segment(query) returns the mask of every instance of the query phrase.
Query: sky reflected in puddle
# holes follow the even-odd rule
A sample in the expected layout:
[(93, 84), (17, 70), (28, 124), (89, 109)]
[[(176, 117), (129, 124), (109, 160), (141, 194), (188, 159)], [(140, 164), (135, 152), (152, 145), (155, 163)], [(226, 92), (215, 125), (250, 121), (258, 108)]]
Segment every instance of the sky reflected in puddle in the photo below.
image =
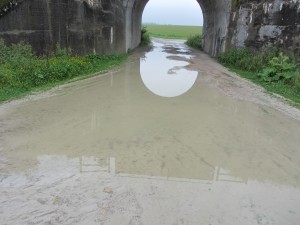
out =
[(189, 51), (183, 48), (177, 48), (173, 46), (174, 51), (173, 54), (167, 53), (172, 51), (172, 46), (166, 46), (162, 44), (158, 43), (154, 41), (154, 47), (152, 51), (146, 53), (145, 57), (141, 59), (141, 64), (140, 71), (143, 82), (148, 89), (153, 93), (159, 96), (164, 97), (176, 97), (182, 95), (191, 89), (196, 81), (198, 76), (198, 72), (194, 71), (189, 71), (183, 67), (189, 64), (189, 63), (183, 61), (171, 59), (167, 56), (183, 57), (187, 59), (191, 57), (181, 53), (187, 53), (188, 55)]

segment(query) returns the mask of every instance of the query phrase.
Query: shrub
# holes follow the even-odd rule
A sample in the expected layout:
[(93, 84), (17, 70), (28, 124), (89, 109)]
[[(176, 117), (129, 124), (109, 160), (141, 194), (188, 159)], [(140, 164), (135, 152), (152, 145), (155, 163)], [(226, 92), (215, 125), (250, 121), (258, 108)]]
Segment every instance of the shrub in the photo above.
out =
[(298, 91), (300, 92), (300, 66), (298, 65), (296, 70), (295, 73), (294, 78), (293, 76), (292, 84), (293, 82), (295, 86)]
[(264, 50), (257, 52), (246, 48), (243, 48), (239, 49), (233, 49), (220, 54), (218, 57), (218, 61), (227, 66), (234, 67), (243, 70), (254, 72), (260, 72), (264, 67), (268, 66), (269, 62), (272, 58), (277, 56), (278, 52), (277, 50), (273, 48), (263, 49)]
[(4, 41), (0, 38), (0, 64), (8, 63), (16, 66), (20, 66), (26, 64), (30, 61), (37, 57), (33, 53), (31, 46), (22, 42), (21, 42), (17, 44), (13, 44), (9, 47), (5, 45)]
[(202, 35), (199, 34), (199, 35), (190, 36), (186, 42), (187, 45), (191, 47), (199, 50), (203, 50), (202, 45)]
[(62, 49), (58, 43), (56, 46), (56, 49), (54, 53), (54, 56), (60, 58), (64, 58), (71, 57), (72, 55), (72, 51), (69, 49), (63, 48)]
[(270, 91), (284, 96), (300, 104), (300, 67), (299, 58), (293, 57), (289, 57), (280, 52), (276, 49), (272, 48), (266, 49), (256, 52), (249, 49), (242, 48), (244, 49), (233, 49), (219, 55), (218, 60), (223, 64), (235, 70), (240, 74), (245, 77), (254, 81), (255, 82), (260, 84)]
[(46, 57), (38, 57), (34, 54), (30, 45), (23, 43), (15, 44), (10, 46), (6, 46), (3, 40), (0, 39), (0, 100), (8, 99), (10, 95), (18, 94), (18, 95), (35, 87), (42, 86), (44, 85), (66, 80), (78, 76), (108, 69), (112, 66), (120, 63), (126, 57), (115, 55), (98, 55), (76, 56), (71, 56), (71, 51), (57, 47), (56, 51), (51, 55)]
[(15, 74), (12, 69), (8, 66), (6, 65), (2, 65), (4, 66), (0, 66), (0, 88), (3, 87), (15, 87), (20, 86), (19, 80), (17, 79), (16, 78)]
[(6, 56), (7, 58), (9, 48), (6, 46), (3, 39), (0, 39), (0, 64), (2, 64), (5, 62)]
[(281, 52), (278, 57), (273, 57), (269, 62), (269, 66), (263, 69), (258, 75), (260, 77), (265, 81), (271, 82), (272, 81), (287, 80), (285, 81), (289, 80), (295, 76), (296, 70), (296, 64), (292, 63), (289, 57), (282, 54), (284, 53)]
[(151, 42), (150, 34), (149, 33), (146, 26), (143, 26), (141, 30), (141, 39), (140, 46), (146, 46), (150, 44)]

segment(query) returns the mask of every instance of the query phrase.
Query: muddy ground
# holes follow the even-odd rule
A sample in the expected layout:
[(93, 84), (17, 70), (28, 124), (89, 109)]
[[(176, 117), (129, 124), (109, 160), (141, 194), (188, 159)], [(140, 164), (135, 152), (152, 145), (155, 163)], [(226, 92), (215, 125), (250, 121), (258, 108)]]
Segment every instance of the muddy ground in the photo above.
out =
[(298, 225), (300, 220), (300, 110), (292, 107), (283, 99), (266, 93), (259, 87), (229, 71), (204, 53), (187, 48), (182, 42), (154, 39), (152, 48), (147, 51), (139, 48), (124, 65), (106, 74), (60, 86), (44, 93), (38, 93), (25, 98), (0, 105), (0, 212), (1, 224), (10, 224), (117, 225), (185, 225), (242, 225)]

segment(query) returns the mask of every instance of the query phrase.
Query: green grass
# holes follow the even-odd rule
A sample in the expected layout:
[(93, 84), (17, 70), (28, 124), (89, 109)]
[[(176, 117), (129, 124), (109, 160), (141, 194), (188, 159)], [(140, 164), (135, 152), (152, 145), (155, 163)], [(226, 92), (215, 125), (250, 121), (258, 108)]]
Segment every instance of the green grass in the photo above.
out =
[(300, 108), (300, 90), (293, 85), (291, 85), (283, 81), (275, 82), (266, 82), (261, 79), (257, 76), (257, 72), (247, 71), (239, 69), (232, 67), (228, 67), (230, 70), (236, 73), (242, 77), (247, 79), (264, 88), (268, 92), (272, 94), (273, 93), (277, 94), (283, 97), (292, 101), (291, 104), (292, 105), (298, 108)]
[(186, 40), (191, 36), (197, 35), (201, 35), (202, 33), (202, 27), (200, 26), (190, 26), (170, 25), (164, 25), (148, 24), (144, 24), (147, 28), (151, 37), (155, 37), (171, 39), (182, 39)]
[(101, 62), (96, 66), (92, 68), (87, 68), (80, 70), (78, 70), (77, 74), (72, 75), (64, 78), (62, 80), (58, 80), (46, 82), (45, 83), (33, 86), (17, 87), (0, 87), (0, 103), (6, 101), (17, 99), (23, 97), (32, 93), (37, 92), (48, 90), (53, 87), (71, 82), (79, 80), (84, 79), (102, 74), (106, 72), (110, 69), (119, 65), (123, 62), (124, 62), (127, 57), (128, 56), (119, 56), (118, 59), (110, 60), (105, 60)]
[(71, 82), (78, 80), (84, 79), (102, 74), (106, 72), (110, 69), (119, 65), (123, 62), (124, 62), (127, 57), (128, 56), (121, 56), (117, 58), (119, 59), (109, 60), (105, 60), (101, 62), (96, 66), (92, 68), (86, 68), (78, 71), (77, 74), (67, 77), (61, 80), (50, 81), (45, 83), (34, 86), (28, 87), (0, 87), (0, 102), (2, 102), (20, 98), (32, 93), (42, 91), (48, 90), (53, 87)]
[(186, 42), (184, 43), (191, 47), (199, 50), (203, 50), (202, 45), (202, 35), (193, 35), (195, 36), (190, 36)]
[(26, 44), (22, 43), (10, 46), (6, 46), (2, 40), (0, 40), (0, 102), (1, 102), (18, 98), (36, 91), (46, 90), (57, 85), (103, 73), (115, 66), (120, 64), (128, 57), (125, 55), (97, 55), (75, 56), (68, 51), (64, 50), (58, 48), (55, 53), (48, 57), (42, 56), (41, 58), (34, 55), (30, 46)]
[(141, 32), (141, 41), (140, 46), (148, 46), (151, 42), (151, 38), (149, 33), (146, 27), (144, 26), (143, 25)]
[(218, 61), (232, 70), (241, 76), (265, 88), (267, 92), (278, 94), (292, 101), (292, 105), (300, 108), (300, 66), (299, 59), (294, 56), (289, 56), (285, 55), (277, 49), (271, 48), (262, 49), (259, 51), (244, 48), (242, 49), (232, 49), (220, 54), (218, 57)]

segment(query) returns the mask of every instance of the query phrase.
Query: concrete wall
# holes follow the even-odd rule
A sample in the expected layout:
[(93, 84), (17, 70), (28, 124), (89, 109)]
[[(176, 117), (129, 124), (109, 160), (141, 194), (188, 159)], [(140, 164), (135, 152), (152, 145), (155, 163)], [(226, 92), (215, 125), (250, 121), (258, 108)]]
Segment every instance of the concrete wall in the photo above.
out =
[[(72, 48), (77, 54), (93, 53), (102, 53), (109, 52), (124, 53), (129, 49), (137, 47), (140, 41), (140, 31), (143, 11), (149, 0), (9, 0), (19, 3), (13, 5), (4, 13), (0, 14), (0, 38), (4, 38), (6, 42), (13, 43), (23, 40), (30, 43), (37, 52), (46, 53), (53, 50), (58, 43), (62, 47)], [(221, 51), (235, 47), (243, 47), (260, 48), (266, 45), (274, 45), (299, 54), (299, 39), (300, 0), (201, 0), (197, 0), (202, 9), (204, 18), (203, 45), (204, 51), (215, 57)]]
[(23, 0), (23, 3), (0, 18), (0, 38), (4, 38), (7, 43), (14, 43), (23, 40), (31, 44), (38, 53), (44, 53), (54, 50), (57, 44), (65, 48), (71, 48), (75, 52), (79, 54), (91, 53), (118, 52), (123, 52), (125, 43), (124, 11), (122, 7), (122, 0)]
[(197, 0), (200, 5), (203, 12), (204, 21), (203, 34), (203, 50), (213, 56), (216, 56), (219, 52), (223, 52), (226, 47), (228, 28), (229, 23), (230, 19), (231, 5), (231, 0)]
[(125, 20), (126, 22), (126, 31), (125, 29), (126, 35), (126, 41), (127, 39), (126, 45), (126, 49), (133, 49), (137, 47), (139, 45), (141, 37), (141, 29), (142, 15), (145, 7), (149, 0), (124, 0), (123, 3), (124, 8), (126, 12), (125, 14), (126, 16)]
[(239, 0), (233, 8), (232, 10), (229, 28), (230, 28), (228, 38), (230, 38), (227, 48), (236, 47), (249, 47), (258, 49), (264, 46), (271, 46), (271, 45), (279, 47), (286, 51), (293, 52), (299, 56), (300, 52), (300, 0), (267, 0), (257, 1), (249, 0), (245, 1)]

